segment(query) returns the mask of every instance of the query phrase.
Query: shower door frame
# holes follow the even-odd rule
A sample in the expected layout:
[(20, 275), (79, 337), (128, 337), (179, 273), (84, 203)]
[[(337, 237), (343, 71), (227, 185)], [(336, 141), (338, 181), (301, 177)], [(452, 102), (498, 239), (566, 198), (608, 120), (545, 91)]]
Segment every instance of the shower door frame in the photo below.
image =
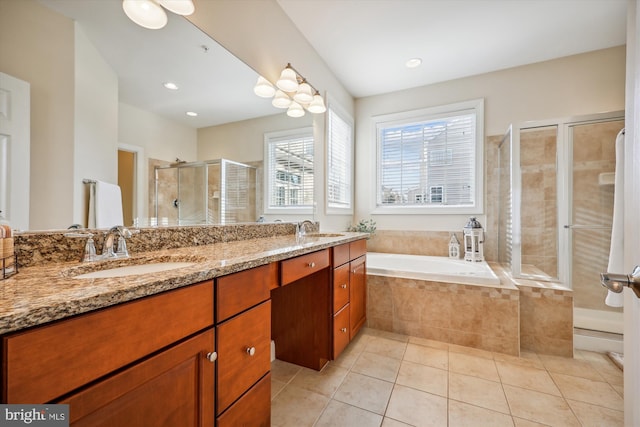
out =
[[(565, 118), (523, 122), (510, 125), (512, 146), (511, 153), (512, 216), (512, 262), (511, 271), (514, 278), (533, 279), (534, 277), (522, 273), (521, 258), (522, 244), (521, 225), (521, 200), (522, 192), (520, 150), (520, 134), (522, 130), (557, 126), (556, 155), (557, 205), (557, 220), (558, 234), (557, 266), (558, 276), (549, 280), (557, 280), (572, 290), (572, 276), (570, 264), (572, 257), (572, 233), (570, 233), (572, 218), (572, 202), (570, 198), (573, 189), (572, 174), (573, 170), (572, 165), (573, 154), (572, 147), (572, 130), (574, 126), (621, 120), (626, 118), (623, 110), (603, 113), (575, 116)], [(536, 275), (535, 280), (541, 280)]]

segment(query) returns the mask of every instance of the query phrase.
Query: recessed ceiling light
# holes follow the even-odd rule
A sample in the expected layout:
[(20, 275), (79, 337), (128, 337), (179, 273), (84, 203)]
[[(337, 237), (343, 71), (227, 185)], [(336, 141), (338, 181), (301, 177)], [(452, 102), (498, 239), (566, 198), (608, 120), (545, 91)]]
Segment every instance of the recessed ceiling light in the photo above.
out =
[(422, 59), (420, 58), (410, 58), (405, 64), (407, 68), (415, 68), (420, 66), (422, 62)]
[(185, 113), (187, 114), (185, 115), (191, 116), (189, 117), (194, 117), (198, 116), (198, 113), (190, 111), (189, 111)]
[(166, 82), (162, 84), (164, 87), (170, 90), (178, 90), (179, 88), (175, 83), (171, 82)]

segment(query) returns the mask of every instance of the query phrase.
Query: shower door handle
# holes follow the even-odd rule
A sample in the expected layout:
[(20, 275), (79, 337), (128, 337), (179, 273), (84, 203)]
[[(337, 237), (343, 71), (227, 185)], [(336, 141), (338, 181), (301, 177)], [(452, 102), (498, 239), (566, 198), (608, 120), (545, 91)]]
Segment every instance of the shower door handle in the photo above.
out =
[(640, 299), (640, 266), (635, 266), (631, 274), (627, 275), (623, 274), (609, 273), (601, 273), (601, 284), (609, 290), (615, 293), (622, 293), (624, 286), (626, 286), (633, 290), (636, 296)]

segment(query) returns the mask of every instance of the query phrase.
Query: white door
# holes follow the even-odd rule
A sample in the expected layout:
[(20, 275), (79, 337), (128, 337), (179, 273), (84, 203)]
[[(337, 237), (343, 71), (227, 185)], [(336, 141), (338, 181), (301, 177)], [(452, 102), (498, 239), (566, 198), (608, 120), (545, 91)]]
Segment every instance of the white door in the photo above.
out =
[(29, 230), (30, 146), (30, 84), (6, 74), (0, 72), (0, 219), (8, 221), (13, 229), (24, 230)]
[[(628, 0), (627, 40), (626, 112), (625, 157), (625, 218), (624, 222), (625, 238), (625, 273), (629, 275), (634, 265), (640, 265), (640, 222), (638, 218), (640, 210), (640, 41), (640, 0)], [(625, 426), (640, 426), (640, 405), (636, 402), (640, 392), (640, 301), (630, 289), (625, 289), (624, 314), (624, 365)]]

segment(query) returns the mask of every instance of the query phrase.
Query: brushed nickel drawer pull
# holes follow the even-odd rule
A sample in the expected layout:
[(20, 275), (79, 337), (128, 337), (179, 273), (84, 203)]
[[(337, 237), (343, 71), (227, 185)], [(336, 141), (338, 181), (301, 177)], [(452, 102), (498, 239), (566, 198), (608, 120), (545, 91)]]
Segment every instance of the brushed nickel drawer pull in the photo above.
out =
[(256, 351), (255, 347), (250, 347), (246, 349), (246, 353), (250, 356), (254, 356)]
[(215, 352), (209, 352), (211, 353), (207, 353), (206, 357), (209, 361), (213, 363), (214, 362), (217, 360), (217, 353)]
[(340, 332), (346, 333), (347, 332), (347, 328), (344, 327), (340, 329), (342, 331)]
[(308, 266), (311, 268), (314, 268), (315, 266), (315, 262), (311, 262), (309, 264), (308, 262)]

